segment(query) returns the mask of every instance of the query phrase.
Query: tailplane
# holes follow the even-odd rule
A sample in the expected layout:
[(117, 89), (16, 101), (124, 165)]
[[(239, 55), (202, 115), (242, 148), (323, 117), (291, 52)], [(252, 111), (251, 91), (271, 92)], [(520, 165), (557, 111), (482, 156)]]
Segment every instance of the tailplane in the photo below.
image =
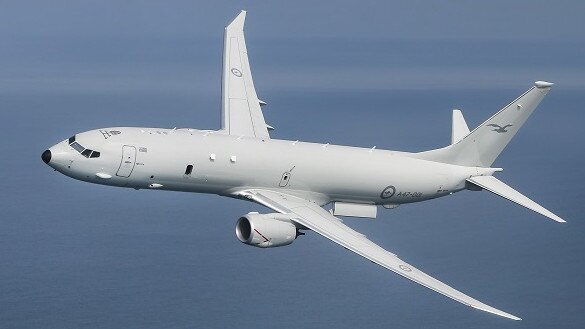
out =
[(455, 144), (460, 141), (470, 133), (470, 131), (461, 111), (457, 109), (454, 109), (452, 115), (452, 135), (451, 144)]
[(434, 161), (465, 166), (489, 167), (493, 163), (548, 92), (553, 84), (548, 82), (536, 81), (534, 86), (461, 139), (461, 133), (466, 130), (467, 126), (460, 111), (455, 110), (453, 114), (453, 123), (452, 144), (443, 148), (419, 153), (414, 156), (418, 158)]
[(466, 180), (468, 182), (476, 186), (487, 190), (495, 194), (538, 213), (553, 220), (564, 224), (566, 221), (530, 199), (506, 184), (492, 176), (474, 176)]

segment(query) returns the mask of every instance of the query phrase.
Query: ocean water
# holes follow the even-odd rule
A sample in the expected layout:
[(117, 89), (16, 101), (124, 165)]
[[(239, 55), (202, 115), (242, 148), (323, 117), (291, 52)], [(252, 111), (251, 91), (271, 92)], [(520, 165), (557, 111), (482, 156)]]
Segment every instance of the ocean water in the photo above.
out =
[[(197, 41), (207, 47), (199, 53), (187, 40), (175, 42), (175, 49), (145, 57), (135, 55), (137, 44), (123, 45), (109, 59), (85, 68), (97, 56), (64, 58), (70, 40), (51, 57), (33, 56), (39, 63), (27, 77), (14, 70), (12, 77), (0, 80), (1, 131), (0, 216), (0, 328), (251, 328), (261, 326), (284, 328), (425, 328), (579, 328), (585, 326), (585, 286), (582, 282), (585, 265), (584, 189), (585, 143), (583, 136), (585, 94), (569, 73), (571, 67), (584, 68), (578, 59), (544, 69), (559, 78), (554, 88), (495, 164), (506, 169), (498, 177), (569, 221), (560, 225), (486, 192), (462, 192), (446, 198), (380, 211), (377, 220), (345, 219), (346, 223), (423, 271), (484, 302), (524, 318), (519, 323), (473, 310), (387, 271), (310, 232), (287, 247), (262, 250), (241, 244), (233, 234), (237, 217), (250, 211), (269, 212), (258, 205), (209, 195), (113, 188), (78, 182), (53, 171), (40, 160), (41, 151), (77, 132), (114, 125), (213, 128), (219, 125), (220, 42)], [(480, 65), (483, 73), (504, 66), (502, 58), (484, 63), (458, 64), (459, 51), (446, 55), (445, 67), (433, 64), (423, 44), (402, 45), (401, 58), (412, 53), (412, 61), (393, 66), (384, 57), (352, 68), (338, 76), (338, 64), (368, 61), (368, 50), (318, 65), (302, 84), (303, 65), (277, 49), (272, 55), (262, 51), (267, 45), (256, 39), (258, 56), (253, 62), (259, 96), (270, 104), (264, 111), (268, 123), (277, 129), (272, 136), (278, 138), (411, 151), (419, 151), (446, 145), (450, 140), (451, 108), (461, 108), (472, 128), (530, 87), (538, 63), (528, 64), (509, 79), (493, 73), (486, 84), (471, 68)], [(459, 74), (417, 87), (415, 80), (405, 85), (391, 77), (371, 76), (374, 82), (385, 79), (390, 83), (382, 87), (355, 71), (374, 72), (382, 64), (407, 76), (409, 72), (453, 70)], [(297, 48), (312, 49), (301, 61), (310, 61), (321, 49), (303, 43)], [(180, 59), (181, 52), (200, 54), (195, 59)], [(5, 59), (17, 62), (17, 53), (4, 53)], [(466, 85), (456, 81), (459, 76), (478, 85)], [(375, 46), (366, 42), (360, 49), (373, 50)], [(326, 47), (342, 47), (334, 42)]]

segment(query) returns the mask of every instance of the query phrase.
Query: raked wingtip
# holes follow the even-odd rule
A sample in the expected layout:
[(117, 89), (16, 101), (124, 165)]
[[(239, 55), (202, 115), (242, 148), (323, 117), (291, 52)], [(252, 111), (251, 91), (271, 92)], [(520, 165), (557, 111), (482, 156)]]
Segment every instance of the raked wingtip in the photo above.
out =
[(243, 31), (243, 29), (245, 21), (247, 11), (245, 10), (241, 10), (239, 14), (227, 25), (225, 29), (228, 30), (234, 31), (239, 30)]
[(521, 321), (522, 319), (509, 313), (499, 310), (487, 305), (483, 306), (474, 305), (470, 304), (469, 306), (476, 309), (489, 313), (496, 315), (513, 320), (517, 321)]

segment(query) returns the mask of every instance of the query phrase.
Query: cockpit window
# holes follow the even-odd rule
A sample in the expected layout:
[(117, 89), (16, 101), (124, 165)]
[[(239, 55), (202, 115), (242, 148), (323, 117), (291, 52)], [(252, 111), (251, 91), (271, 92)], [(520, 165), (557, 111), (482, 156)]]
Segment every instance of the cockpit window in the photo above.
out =
[(69, 145), (72, 147), (80, 153), (82, 153), (83, 152), (85, 148), (78, 143), (76, 142), (74, 142)]
[(77, 151), (87, 158), (96, 158), (100, 157), (100, 152), (85, 148), (77, 142), (74, 140), (76, 140), (76, 136), (74, 135), (68, 139), (69, 145)]

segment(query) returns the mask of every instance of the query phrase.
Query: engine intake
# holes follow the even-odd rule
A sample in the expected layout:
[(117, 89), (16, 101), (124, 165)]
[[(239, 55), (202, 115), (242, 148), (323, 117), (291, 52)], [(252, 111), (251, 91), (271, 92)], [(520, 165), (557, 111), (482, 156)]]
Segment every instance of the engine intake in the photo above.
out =
[(288, 245), (294, 241), (298, 235), (298, 229), (290, 220), (283, 215), (277, 213), (267, 214), (250, 213), (238, 219), (236, 226), (236, 237), (242, 242), (248, 245), (263, 248), (276, 247)]

